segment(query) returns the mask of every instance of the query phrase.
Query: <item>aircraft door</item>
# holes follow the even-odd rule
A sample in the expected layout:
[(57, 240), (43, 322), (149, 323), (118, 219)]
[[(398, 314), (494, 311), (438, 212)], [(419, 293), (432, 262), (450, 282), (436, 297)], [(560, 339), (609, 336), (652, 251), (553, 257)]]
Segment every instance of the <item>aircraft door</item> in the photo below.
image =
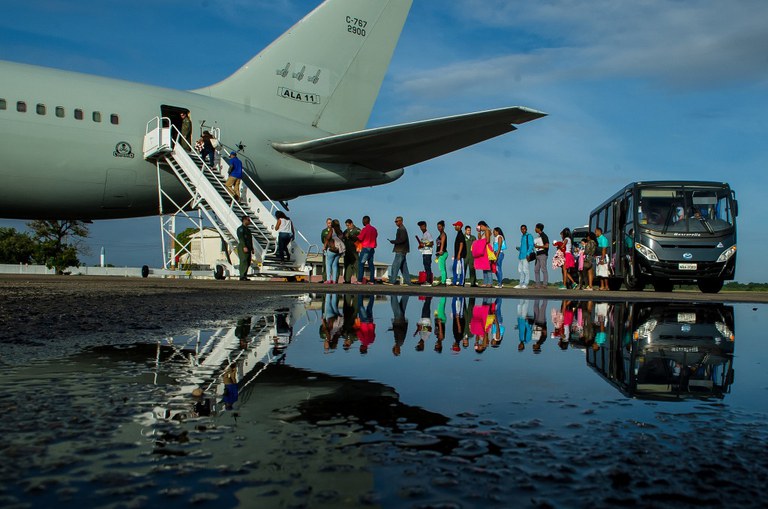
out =
[(170, 119), (171, 126), (162, 126), (165, 127), (175, 127), (176, 129), (171, 131), (171, 136), (173, 140), (181, 129), (182, 123), (181, 112), (188, 112), (188, 108), (168, 105), (161, 105), (161, 117)]

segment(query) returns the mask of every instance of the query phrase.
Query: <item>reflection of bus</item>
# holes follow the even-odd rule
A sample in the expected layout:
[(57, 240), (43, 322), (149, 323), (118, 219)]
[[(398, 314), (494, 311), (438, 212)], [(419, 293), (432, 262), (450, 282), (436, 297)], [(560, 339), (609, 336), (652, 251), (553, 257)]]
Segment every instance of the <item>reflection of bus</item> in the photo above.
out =
[(715, 293), (722, 288), (724, 281), (734, 279), (736, 260), (736, 217), (738, 209), (734, 193), (727, 183), (682, 181), (664, 181), (660, 182), (637, 182), (629, 184), (590, 213), (590, 230), (600, 227), (610, 244), (609, 251), (613, 271), (609, 283), (610, 289), (618, 290), (623, 282), (629, 290), (642, 290), (648, 282), (660, 291), (671, 291), (674, 284), (697, 284), (702, 292)]
[(722, 398), (728, 393), (733, 382), (734, 318), (732, 307), (719, 304), (692, 304), (688, 303), (642, 304), (622, 303), (616, 305), (611, 314), (613, 321), (607, 328), (607, 339), (600, 349), (587, 349), (587, 363), (604, 378), (629, 396), (643, 399), (668, 400), (679, 400), (691, 398)]

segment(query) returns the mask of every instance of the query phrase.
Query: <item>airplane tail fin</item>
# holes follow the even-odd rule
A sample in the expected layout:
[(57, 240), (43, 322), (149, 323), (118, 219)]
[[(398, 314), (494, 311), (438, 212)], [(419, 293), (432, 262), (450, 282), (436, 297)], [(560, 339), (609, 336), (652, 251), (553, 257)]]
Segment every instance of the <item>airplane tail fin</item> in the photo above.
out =
[(278, 114), (332, 133), (340, 133), (363, 129), (366, 125), (413, 0), (327, 0), (227, 79), (196, 92)]

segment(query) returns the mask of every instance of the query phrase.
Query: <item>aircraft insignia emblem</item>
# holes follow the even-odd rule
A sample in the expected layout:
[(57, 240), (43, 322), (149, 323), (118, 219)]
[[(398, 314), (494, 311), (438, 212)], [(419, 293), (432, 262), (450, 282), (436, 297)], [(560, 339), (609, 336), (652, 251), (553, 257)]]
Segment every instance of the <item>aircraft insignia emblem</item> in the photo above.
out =
[(131, 145), (129, 143), (124, 141), (121, 141), (116, 144), (115, 149), (113, 153), (114, 157), (130, 158), (132, 159), (135, 155), (133, 154)]

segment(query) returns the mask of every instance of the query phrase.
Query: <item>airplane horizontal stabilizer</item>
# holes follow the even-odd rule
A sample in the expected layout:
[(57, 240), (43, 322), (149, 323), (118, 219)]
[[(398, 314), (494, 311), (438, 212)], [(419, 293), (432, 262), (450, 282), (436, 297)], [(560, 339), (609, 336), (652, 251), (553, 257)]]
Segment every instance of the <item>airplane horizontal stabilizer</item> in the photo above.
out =
[(305, 161), (334, 163), (357, 164), (377, 171), (386, 172), (410, 166), (515, 130), (514, 124), (520, 124), (546, 116), (546, 113), (522, 107), (505, 108), (371, 129), (299, 142), (271, 143), (276, 150)]

